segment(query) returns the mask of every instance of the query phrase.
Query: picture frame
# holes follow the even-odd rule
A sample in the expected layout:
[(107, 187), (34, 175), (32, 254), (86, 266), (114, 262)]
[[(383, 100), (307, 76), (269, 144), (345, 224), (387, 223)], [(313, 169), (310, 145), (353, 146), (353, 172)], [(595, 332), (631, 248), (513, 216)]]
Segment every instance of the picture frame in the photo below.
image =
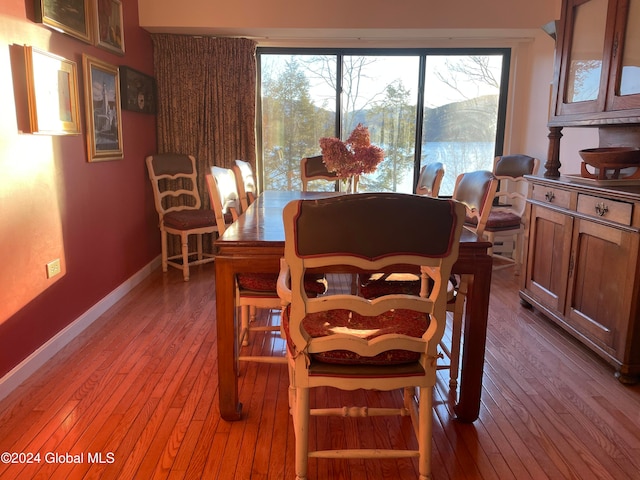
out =
[(86, 43), (93, 44), (92, 24), (93, 12), (93, 0), (35, 0), (35, 20), (55, 30), (69, 35)]
[(52, 135), (72, 135), (81, 133), (79, 107), (78, 79), (76, 63), (54, 54), (36, 49), (29, 46), (24, 46), (26, 76), (27, 98), (30, 132), (34, 133)]
[(121, 0), (97, 0), (95, 11), (95, 45), (118, 55), (124, 55), (125, 51), (124, 40), (123, 6)]
[(155, 80), (153, 77), (126, 66), (120, 66), (120, 88), (122, 96), (122, 109), (130, 111), (152, 114), (156, 114), (156, 89)]
[(119, 72), (118, 67), (93, 57), (83, 54), (82, 58), (84, 75), (84, 91), (86, 115), (86, 129), (88, 157), (89, 162), (123, 159), (122, 124)]

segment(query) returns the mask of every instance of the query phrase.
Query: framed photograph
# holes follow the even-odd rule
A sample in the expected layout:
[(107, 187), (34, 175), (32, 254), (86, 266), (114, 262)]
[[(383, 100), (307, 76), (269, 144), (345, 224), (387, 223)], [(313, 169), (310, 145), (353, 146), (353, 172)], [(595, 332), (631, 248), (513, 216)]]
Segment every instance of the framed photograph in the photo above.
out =
[(81, 133), (80, 125), (78, 83), (76, 63), (53, 54), (35, 49), (29, 46), (24, 46), (25, 58), (27, 93), (27, 99), (29, 114), (29, 123), (31, 133), (54, 135), (77, 134)]
[(93, 16), (93, 0), (35, 0), (35, 11), (36, 21), (41, 23), (56, 30), (72, 36), (85, 42), (92, 44), (93, 42), (91, 23)]
[(128, 67), (124, 66), (120, 66), (120, 87), (122, 95), (122, 108), (126, 110), (145, 113), (156, 114), (156, 97), (155, 78)]
[(100, 47), (107, 50), (120, 55), (124, 55), (125, 51), (124, 43), (123, 22), (123, 9), (121, 0), (97, 0), (97, 6), (95, 15), (96, 21), (95, 44)]
[(118, 68), (95, 58), (83, 54), (84, 86), (85, 96), (88, 157), (89, 162), (123, 159), (120, 86)]

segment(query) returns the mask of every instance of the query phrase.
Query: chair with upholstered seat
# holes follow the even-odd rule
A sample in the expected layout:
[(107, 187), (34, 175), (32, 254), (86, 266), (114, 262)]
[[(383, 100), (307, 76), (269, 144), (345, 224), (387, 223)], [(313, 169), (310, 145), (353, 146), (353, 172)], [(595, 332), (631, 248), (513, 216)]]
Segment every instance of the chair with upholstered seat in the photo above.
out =
[(256, 181), (254, 173), (250, 163), (242, 160), (236, 159), (232, 168), (236, 178), (237, 187), (243, 213), (255, 200), (258, 193)]
[(416, 194), (421, 195), (425, 195), (433, 197), (438, 197), (440, 187), (445, 171), (444, 165), (440, 162), (433, 162), (433, 163), (423, 166), (421, 170), (416, 188)]
[[(257, 308), (280, 309), (280, 301), (276, 291), (276, 284), (277, 276), (273, 274), (239, 274), (236, 279), (236, 302), (241, 310), (238, 340), (239, 346), (247, 346), (249, 342), (249, 331), (279, 331), (279, 326), (270, 326), (252, 327), (251, 325), (255, 320)], [(236, 220), (242, 211), (241, 206), (240, 196), (237, 190), (236, 177), (231, 169), (213, 166), (210, 173), (205, 176), (212, 207), (215, 213), (219, 235), (223, 235), (227, 227)], [(284, 357), (249, 358), (245, 356), (239, 356), (240, 360), (280, 361), (284, 363)]]
[[(192, 155), (165, 153), (147, 156), (146, 161), (149, 177), (153, 188), (154, 202), (159, 218), (159, 226), (161, 234), (161, 247), (162, 269), (165, 273), (170, 265), (183, 271), (183, 280), (188, 281), (190, 277), (190, 267), (214, 261), (214, 254), (203, 251), (202, 237), (206, 234), (215, 234), (217, 228), (213, 211), (201, 208), (201, 200), (197, 185), (197, 173), (195, 159)], [(168, 235), (180, 236), (181, 254), (169, 255)], [(190, 235), (196, 235), (196, 250), (190, 249), (189, 240)]]
[[(486, 223), (484, 233), (488, 240), (492, 242), (492, 254), (503, 260), (497, 268), (502, 268), (514, 265), (515, 274), (519, 274), (522, 261), (522, 248), (524, 233), (527, 191), (527, 181), (523, 175), (535, 175), (539, 168), (540, 163), (539, 159), (525, 155), (507, 155), (495, 157), (493, 172), (499, 182), (499, 187), (496, 193), (492, 208)], [(508, 253), (511, 257), (505, 257)]]
[(492, 172), (482, 170), (460, 174), (457, 178), (452, 197), (465, 204), (467, 210), (465, 226), (476, 234), (480, 238), (484, 238), (485, 229), (498, 185), (498, 181)]
[[(490, 171), (480, 171), (462, 173), (457, 177), (452, 198), (464, 204), (466, 211), (465, 228), (471, 230), (480, 238), (484, 237), (485, 227), (489, 217), (493, 200), (498, 184), (496, 177)], [(450, 387), (456, 387), (459, 370), (459, 363), (461, 344), (461, 336), (465, 305), (470, 275), (462, 275), (456, 279), (455, 292), (455, 301), (450, 306), (449, 311), (453, 311), (451, 342), (450, 346), (444, 344), (440, 345), (450, 361), (449, 365), (443, 365), (443, 368), (448, 368), (450, 372)]]
[(339, 178), (335, 172), (329, 172), (323, 161), (323, 155), (317, 155), (319, 156), (306, 157), (301, 159), (300, 171), (302, 186), (302, 191), (308, 191), (309, 186), (309, 182), (319, 180), (329, 181), (333, 183), (332, 190), (337, 191), (339, 190)]
[[(458, 254), (460, 232), (464, 221), (464, 207), (457, 201), (394, 193), (373, 193), (291, 202), (284, 208), (285, 250), (278, 287), (279, 294), (288, 305), (283, 309), (282, 318), (286, 338), (290, 385), (289, 401), (295, 436), (295, 471), (297, 479), (306, 479), (308, 458), (417, 458), (420, 478), (430, 478), (431, 470), (433, 388), (436, 381), (437, 348), (446, 324), (447, 280)], [(393, 449), (365, 448), (309, 451), (309, 419), (310, 415), (355, 416), (399, 415), (411, 417), (418, 444), (418, 449), (408, 449), (403, 441)], [(403, 271), (408, 266), (421, 272), (423, 290), (417, 295), (385, 295), (371, 300), (354, 293), (329, 294), (317, 299), (309, 298), (303, 290), (303, 275), (310, 269), (325, 271)], [(332, 387), (344, 390), (398, 390), (398, 402), (388, 408), (338, 406), (318, 409), (310, 405), (310, 389)], [(385, 218), (386, 228), (380, 229), (379, 218)], [(370, 446), (375, 439), (362, 440)], [(404, 400), (400, 407), (400, 391)]]
[[(249, 332), (280, 332), (280, 325), (255, 326), (257, 308), (271, 309), (280, 309), (281, 303), (276, 290), (276, 285), (278, 274), (272, 273), (243, 273), (236, 276), (236, 303), (241, 309), (238, 343), (239, 347), (249, 345)], [(242, 211), (240, 204), (240, 196), (237, 190), (236, 177), (231, 169), (213, 166), (210, 173), (205, 176), (211, 204), (215, 214), (219, 235), (223, 235), (230, 224), (237, 220)], [(309, 276), (306, 286), (309, 292), (314, 295), (323, 294), (326, 288), (326, 283), (321, 275)], [(274, 363), (284, 362), (284, 356), (257, 356), (239, 355), (238, 360), (243, 361), (254, 361)]]
[[(465, 207), (465, 227), (475, 233), (482, 239), (484, 227), (487, 221), (498, 182), (494, 175), (488, 171), (477, 171), (462, 174), (457, 177), (452, 198), (462, 203)], [(437, 368), (449, 370), (450, 377), (449, 386), (456, 389), (459, 370), (459, 362), (461, 335), (469, 276), (452, 276), (449, 281), (447, 311), (452, 312), (451, 333), (451, 344), (442, 340), (441, 345), (443, 352), (449, 359), (449, 364), (442, 364)], [(359, 288), (366, 297), (373, 298), (384, 293), (417, 293), (420, 288), (420, 281), (407, 275), (384, 275), (368, 277)]]

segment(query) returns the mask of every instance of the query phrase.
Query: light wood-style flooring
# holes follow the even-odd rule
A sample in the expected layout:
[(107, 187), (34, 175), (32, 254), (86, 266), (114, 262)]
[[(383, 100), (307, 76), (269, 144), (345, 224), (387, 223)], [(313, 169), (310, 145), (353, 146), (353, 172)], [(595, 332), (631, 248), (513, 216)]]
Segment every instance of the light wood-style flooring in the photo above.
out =
[[(0, 452), (17, 452), (34, 463), (14, 464), (0, 462), (0, 479), (293, 479), (293, 432), (287, 406), (287, 374), (285, 365), (242, 363), (239, 384), (245, 419), (230, 424), (219, 418), (217, 380), (214, 265), (208, 264), (193, 269), (190, 281), (185, 283), (179, 270), (152, 274), (0, 404)], [(640, 386), (624, 386), (615, 379), (611, 368), (537, 313), (519, 306), (518, 279), (510, 268), (494, 272), (480, 419), (471, 425), (452, 420), (447, 373), (442, 370), (435, 395), (433, 468), (434, 480), (461, 479), (605, 479), (640, 479)], [(409, 420), (383, 417), (371, 419), (312, 419), (312, 446), (378, 445), (382, 448), (415, 444)], [(417, 479), (415, 461), (406, 460), (310, 460), (310, 479)], [(311, 396), (318, 407), (338, 398), (346, 404), (401, 402), (400, 393), (347, 393), (327, 389)], [(252, 343), (253, 350), (283, 349), (281, 339)]]

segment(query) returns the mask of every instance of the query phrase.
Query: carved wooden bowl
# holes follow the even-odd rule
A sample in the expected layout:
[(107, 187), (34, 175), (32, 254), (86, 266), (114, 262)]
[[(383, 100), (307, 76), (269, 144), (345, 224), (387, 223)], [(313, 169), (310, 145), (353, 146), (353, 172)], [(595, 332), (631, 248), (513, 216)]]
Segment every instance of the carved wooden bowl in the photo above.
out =
[[(595, 148), (580, 150), (579, 153), (584, 162), (581, 169), (581, 175), (588, 178), (607, 179), (618, 179), (621, 169), (632, 167), (640, 167), (640, 148), (634, 147), (605, 147), (603, 148)], [(597, 173), (592, 173), (587, 170), (585, 164), (598, 169)]]

